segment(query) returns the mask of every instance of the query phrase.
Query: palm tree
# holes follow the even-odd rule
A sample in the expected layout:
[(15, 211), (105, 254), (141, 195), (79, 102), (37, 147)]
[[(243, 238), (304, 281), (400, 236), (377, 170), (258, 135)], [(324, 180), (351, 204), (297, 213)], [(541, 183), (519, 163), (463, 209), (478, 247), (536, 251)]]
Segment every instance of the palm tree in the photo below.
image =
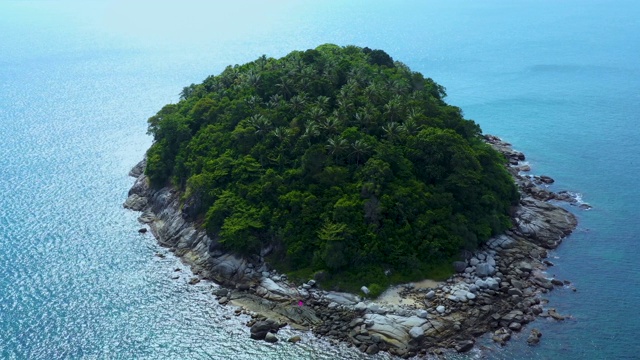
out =
[(349, 79), (352, 79), (361, 86), (365, 86), (369, 85), (369, 82), (367, 74), (365, 72), (364, 68), (360, 67), (355, 67), (353, 68), (352, 68), (348, 75)]
[(350, 108), (340, 107), (333, 111), (331, 116), (334, 117), (339, 120), (340, 123), (344, 123), (349, 118)]
[(255, 128), (256, 130), (256, 134), (261, 136), (265, 134), (270, 130), (272, 125), (270, 121), (264, 116), (260, 114), (253, 114), (249, 119), (249, 124)]
[(365, 126), (363, 126), (369, 122), (369, 114), (365, 112), (357, 112), (354, 114), (354, 118), (358, 126), (359, 125), (361, 126), (359, 127), (365, 128)]
[(340, 124), (340, 122), (337, 117), (333, 116), (330, 116), (325, 119), (318, 122), (318, 126), (319, 128), (324, 130), (328, 133), (334, 133), (338, 131), (338, 128)]
[(317, 99), (318, 106), (323, 110), (328, 109), (329, 105), (330, 98), (326, 96), (318, 96)]
[(343, 98), (339, 98), (337, 101), (337, 110), (342, 114), (347, 114), (352, 112), (355, 106), (353, 101), (354, 100), (347, 97)]
[(310, 119), (317, 123), (321, 121), (325, 117), (326, 113), (325, 112), (321, 107), (317, 106), (313, 106), (309, 111), (308, 115)]
[(338, 101), (352, 99), (358, 88), (359, 87), (356, 81), (352, 79), (349, 79), (346, 84), (342, 86), (338, 93), (337, 97)]
[(255, 62), (257, 66), (260, 70), (264, 70), (264, 68), (268, 61), (266, 55), (262, 55), (262, 56), (255, 61)]
[(422, 126), (418, 124), (417, 120), (420, 115), (415, 109), (411, 109), (409, 115), (400, 127), (401, 131), (409, 135), (416, 135), (422, 128)]
[(246, 74), (245, 76), (245, 80), (248, 85), (252, 87), (257, 87), (260, 81), (260, 75), (253, 72), (253, 70), (249, 70)]
[(327, 141), (327, 147), (326, 145), (327, 151), (328, 149), (331, 154), (335, 154), (338, 153), (343, 150), (346, 150), (349, 146), (347, 140), (343, 138), (344, 137), (338, 135), (331, 138)]
[(396, 122), (391, 121), (381, 128), (385, 133), (388, 140), (393, 142), (400, 135), (401, 131), (400, 125)]
[(236, 64), (236, 66), (227, 66), (223, 72), (217, 77), (219, 77), (222, 84), (227, 88), (231, 86), (235, 81), (239, 75), (240, 73), (239, 68)]
[(396, 95), (395, 97), (391, 99), (388, 103), (384, 105), (384, 110), (386, 115), (389, 119), (390, 121), (394, 121), (398, 118), (399, 118), (402, 112), (402, 106), (401, 99), (400, 97)]
[(298, 94), (293, 96), (290, 100), (290, 104), (293, 111), (297, 113), (304, 109), (304, 107), (306, 103), (306, 94), (304, 93), (300, 93)]
[(302, 59), (299, 54), (291, 54), (287, 57), (289, 61), (287, 63), (288, 67), (292, 69), (294, 72), (298, 72), (303, 68), (304, 64), (303, 60)]
[(305, 77), (312, 76), (310, 77), (315, 77), (316, 73), (316, 71), (312, 65), (305, 65), (301, 70), (301, 75)]
[(359, 111), (355, 113), (354, 118), (357, 124), (361, 128), (369, 134), (371, 126), (374, 121), (374, 117), (372, 112), (369, 107), (359, 108)]
[(192, 83), (190, 86), (184, 87), (180, 94), (180, 100), (184, 100), (188, 98), (192, 95), (193, 95), (197, 87), (196, 85)]
[(310, 147), (311, 143), (312, 138), (319, 135), (318, 127), (316, 123), (312, 120), (310, 120), (306, 122), (305, 127), (305, 131), (301, 137), (302, 138), (306, 138)]
[(381, 90), (376, 84), (372, 84), (364, 88), (364, 95), (370, 100), (375, 103), (381, 98)]
[(280, 90), (281, 94), (283, 95), (285, 99), (289, 99), (292, 93), (293, 85), (293, 84), (290, 77), (285, 76), (281, 78), (280, 83), (276, 84), (276, 85)]
[(386, 87), (392, 94), (397, 95), (401, 95), (405, 93), (408, 89), (408, 86), (403, 81), (396, 79), (388, 79), (386, 83)]
[(269, 107), (273, 108), (277, 108), (280, 104), (281, 100), (283, 99), (281, 95), (279, 94), (275, 94), (271, 96), (267, 104)]
[(332, 83), (331, 84), (335, 86), (338, 82), (339, 81), (339, 77), (335, 67), (330, 63), (327, 63), (323, 72), (322, 73), (322, 77), (328, 80)]
[(289, 128), (285, 127), (276, 127), (272, 132), (280, 142), (282, 142), (290, 135), (290, 131)]
[(329, 152), (331, 155), (336, 156), (341, 153), (349, 147), (349, 145), (346, 139), (345, 139), (340, 136), (333, 136), (335, 137), (329, 139), (327, 143), (326, 148)]
[(262, 101), (260, 97), (253, 95), (246, 99), (247, 104), (253, 109), (255, 109)]
[(362, 157), (369, 153), (371, 149), (370, 145), (361, 140), (355, 140), (351, 145), (352, 150), (353, 150), (350, 155), (356, 156), (355, 157), (356, 161), (356, 164), (359, 164)]

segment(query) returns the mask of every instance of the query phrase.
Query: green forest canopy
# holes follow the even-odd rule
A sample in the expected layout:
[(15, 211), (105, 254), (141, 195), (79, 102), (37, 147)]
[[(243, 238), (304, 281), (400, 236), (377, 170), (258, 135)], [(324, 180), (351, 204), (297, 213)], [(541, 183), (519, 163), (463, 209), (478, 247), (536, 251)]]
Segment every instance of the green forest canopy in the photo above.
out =
[(272, 246), (271, 264), (289, 272), (305, 274), (321, 271), (333, 280), (352, 279), (389, 284), (383, 273), (386, 269), (406, 277), (422, 276), (431, 266), (452, 259), (464, 249), (471, 250), (510, 226), (509, 209), (520, 197), (504, 166), (505, 159), (481, 140), (481, 130), (475, 122), (463, 118), (461, 110), (444, 102), (445, 88), (387, 55), (383, 50), (326, 44), (306, 51), (294, 51), (279, 60), (263, 56), (248, 64), (229, 66), (221, 73), (184, 88), (179, 103), (167, 105), (149, 120), (149, 132), (155, 140), (147, 154), (147, 174), (153, 186), (174, 185), (183, 192), (183, 215), (200, 223), (225, 249), (249, 255)]

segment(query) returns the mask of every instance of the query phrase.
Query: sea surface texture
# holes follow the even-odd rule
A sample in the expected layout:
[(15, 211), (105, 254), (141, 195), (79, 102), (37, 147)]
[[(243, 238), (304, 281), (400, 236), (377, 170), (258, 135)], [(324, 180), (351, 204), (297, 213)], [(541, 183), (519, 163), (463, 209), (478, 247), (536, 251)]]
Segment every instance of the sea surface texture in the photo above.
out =
[[(230, 309), (219, 306), (211, 295), (211, 283), (188, 285), (189, 270), (149, 235), (138, 235), (137, 214), (121, 208), (133, 180), (126, 173), (142, 158), (152, 139), (146, 134), (146, 120), (167, 103), (176, 102), (183, 87), (222, 71), (226, 65), (244, 63), (263, 55), (280, 57), (295, 49), (309, 49), (325, 43), (379, 48), (446, 87), (449, 102), (458, 106), (486, 132), (500, 136), (525, 153), (534, 172), (557, 179), (551, 189), (574, 191), (594, 208), (588, 211), (569, 206), (579, 217), (579, 228), (552, 255), (549, 274), (572, 281), (578, 292), (559, 288), (547, 296), (549, 306), (573, 317), (561, 323), (540, 318), (501, 350), (487, 340), (479, 341), (486, 346), (462, 357), (501, 359), (630, 359), (639, 357), (640, 310), (640, 123), (640, 1), (620, 0), (352, 1), (134, 1), (0, 1), (0, 359), (365, 359), (361, 353), (303, 333), (303, 342), (270, 344), (249, 340), (249, 331)], [(544, 332), (540, 346), (527, 347), (526, 336), (533, 326)]]

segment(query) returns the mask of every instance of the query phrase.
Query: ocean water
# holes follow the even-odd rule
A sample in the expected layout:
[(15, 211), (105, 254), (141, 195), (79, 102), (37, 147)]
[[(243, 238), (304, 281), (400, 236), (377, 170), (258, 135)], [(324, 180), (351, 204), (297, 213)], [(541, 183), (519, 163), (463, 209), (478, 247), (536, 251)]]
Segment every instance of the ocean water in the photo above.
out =
[(0, 274), (0, 359), (307, 359), (366, 358), (357, 352), (305, 334), (297, 346), (282, 342), (274, 345), (249, 340), (248, 331), (229, 309), (217, 305), (210, 294), (211, 284), (188, 285), (189, 270), (147, 235), (138, 234), (137, 215), (120, 207), (133, 180), (126, 175), (152, 142), (146, 134), (146, 119), (167, 103), (176, 102), (182, 87), (220, 72), (228, 64), (243, 63), (263, 55), (279, 57), (295, 49), (308, 49), (323, 43), (352, 44), (379, 48), (446, 87), (449, 102), (460, 107), (487, 132), (500, 136), (525, 153), (535, 173), (555, 177), (553, 189), (575, 191), (594, 208), (586, 211), (571, 207), (581, 221), (577, 230), (552, 255), (550, 273), (573, 282), (578, 292), (560, 288), (547, 296), (549, 306), (573, 317), (561, 323), (541, 319), (526, 328), (539, 327), (544, 334), (539, 347), (526, 346), (526, 331), (501, 350), (483, 340), (484, 348), (464, 357), (503, 359), (631, 359), (640, 357), (636, 334), (640, 333), (639, 209), (640, 145), (640, 4), (636, 1), (566, 0), (408, 1), (245, 1), (223, 2), (193, 1), (186, 4), (176, 1), (4, 1), (0, 2)]

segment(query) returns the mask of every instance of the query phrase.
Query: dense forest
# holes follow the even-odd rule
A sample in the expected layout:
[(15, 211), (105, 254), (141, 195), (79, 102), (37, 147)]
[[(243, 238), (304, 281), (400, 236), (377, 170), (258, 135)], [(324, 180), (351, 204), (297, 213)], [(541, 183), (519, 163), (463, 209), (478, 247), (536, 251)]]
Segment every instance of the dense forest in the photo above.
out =
[(202, 225), (225, 249), (249, 255), (271, 248), (270, 264), (293, 275), (322, 274), (328, 283), (371, 285), (377, 289), (394, 279), (407, 279), (425, 275), (435, 265), (449, 262), (463, 250), (472, 250), (510, 226), (509, 209), (520, 197), (504, 166), (505, 159), (481, 140), (481, 130), (475, 122), (464, 119), (460, 109), (443, 101), (446, 89), (380, 50), (327, 44), (305, 51), (295, 51), (278, 60), (264, 56), (244, 65), (229, 66), (220, 74), (184, 88), (179, 103), (167, 105), (149, 120), (149, 132), (155, 139), (147, 154), (147, 174), (153, 186), (174, 186), (181, 190), (184, 216)]

